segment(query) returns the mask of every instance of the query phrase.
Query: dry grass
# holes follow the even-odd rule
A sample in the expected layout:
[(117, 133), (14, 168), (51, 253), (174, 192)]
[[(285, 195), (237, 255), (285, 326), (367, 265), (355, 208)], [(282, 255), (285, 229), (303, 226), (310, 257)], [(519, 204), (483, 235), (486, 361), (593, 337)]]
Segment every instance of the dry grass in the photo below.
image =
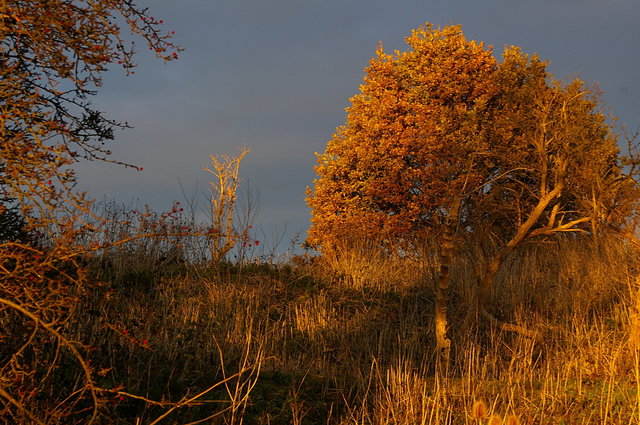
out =
[[(543, 340), (536, 341), (484, 325), (470, 334), (455, 321), (463, 317), (474, 281), (471, 264), (461, 256), (452, 269), (451, 309), (454, 339), (450, 374), (438, 377), (434, 374), (433, 263), (402, 258), (386, 258), (368, 246), (339, 258), (274, 265), (252, 263), (239, 266), (226, 263), (205, 267), (166, 266), (160, 271), (152, 266), (145, 272), (136, 264), (109, 263), (115, 270), (95, 269), (103, 281), (77, 309), (74, 322), (69, 324), (70, 335), (93, 348), (89, 353), (101, 387), (109, 389), (107, 408), (100, 413), (107, 423), (189, 423), (209, 417), (204, 423), (251, 424), (512, 424), (640, 424), (639, 319), (640, 315), (639, 256), (623, 243), (612, 238), (595, 245), (587, 241), (567, 240), (525, 247), (509, 260), (499, 276), (488, 307), (499, 319), (545, 332)], [(474, 414), (477, 400), (485, 402), (485, 415)], [(207, 390), (190, 404), (184, 402)], [(175, 410), (176, 403), (189, 404)]]

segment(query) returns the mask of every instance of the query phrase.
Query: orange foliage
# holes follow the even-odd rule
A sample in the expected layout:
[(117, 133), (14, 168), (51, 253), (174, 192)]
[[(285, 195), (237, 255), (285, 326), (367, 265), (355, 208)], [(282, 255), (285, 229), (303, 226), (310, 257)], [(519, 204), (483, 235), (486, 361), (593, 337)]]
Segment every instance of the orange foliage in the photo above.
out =
[(325, 248), (343, 239), (380, 237), (400, 241), (416, 240), (448, 224), (457, 198), (461, 204), (452, 224), (468, 232), (494, 233), (499, 241), (506, 244), (540, 201), (552, 193), (526, 233), (572, 230), (603, 220), (623, 220), (613, 216), (622, 198), (621, 173), (619, 152), (604, 115), (598, 111), (599, 98), (578, 79), (565, 85), (554, 81), (541, 60), (523, 54), (515, 47), (507, 48), (501, 63), (496, 60), (490, 48), (465, 38), (459, 25), (435, 29), (428, 24), (412, 32), (407, 39), (410, 50), (389, 55), (379, 48), (371, 61), (359, 93), (352, 98), (345, 125), (338, 129), (323, 154), (318, 154), (317, 178), (308, 193), (307, 201), (312, 210), (312, 224), (307, 241), (311, 246)]
[(366, 70), (366, 77), (360, 93), (351, 99), (352, 105), (348, 108), (347, 124), (339, 129), (327, 146), (326, 152), (318, 157), (317, 175), (314, 192), (309, 194), (308, 202), (314, 212), (308, 241), (315, 247), (334, 237), (396, 235), (414, 234), (423, 230), (427, 222), (437, 222), (443, 219), (439, 207), (447, 203), (469, 180), (476, 184), (476, 176), (468, 171), (470, 157), (483, 150), (485, 141), (476, 132), (495, 90), (490, 77), (497, 63), (485, 45), (467, 41), (458, 26), (435, 31), (429, 26), (414, 31), (407, 41), (412, 50), (389, 56), (380, 47)]

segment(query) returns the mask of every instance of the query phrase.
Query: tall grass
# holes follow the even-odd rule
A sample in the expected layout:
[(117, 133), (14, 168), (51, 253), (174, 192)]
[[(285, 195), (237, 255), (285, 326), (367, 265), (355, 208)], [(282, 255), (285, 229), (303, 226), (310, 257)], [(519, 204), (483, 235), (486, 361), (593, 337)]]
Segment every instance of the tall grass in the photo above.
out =
[[(473, 265), (467, 256), (457, 255), (451, 271), (450, 319), (453, 348), (449, 374), (435, 375), (434, 294), (436, 256), (390, 256), (382, 253), (370, 242), (321, 258), (296, 258), (288, 262), (264, 264), (253, 258), (240, 265), (229, 262), (206, 264), (190, 262), (183, 242), (161, 250), (140, 240), (136, 249), (100, 253), (99, 261), (87, 261), (94, 280), (99, 282), (77, 307), (73, 322), (68, 323), (69, 334), (90, 348), (91, 363), (109, 400), (101, 413), (104, 423), (190, 423), (261, 424), (484, 424), (489, 423), (554, 424), (640, 424), (640, 321), (639, 255), (627, 243), (612, 237), (599, 239), (558, 239), (524, 247), (507, 260), (496, 280), (487, 308), (499, 320), (538, 330), (543, 336), (539, 341), (499, 329), (486, 322), (470, 333), (461, 325), (466, 311), (472, 302), (474, 280)], [(486, 404), (486, 414), (480, 417), (472, 409), (479, 400)], [(163, 261), (173, 248), (179, 261)], [(79, 372), (68, 365), (69, 381)]]

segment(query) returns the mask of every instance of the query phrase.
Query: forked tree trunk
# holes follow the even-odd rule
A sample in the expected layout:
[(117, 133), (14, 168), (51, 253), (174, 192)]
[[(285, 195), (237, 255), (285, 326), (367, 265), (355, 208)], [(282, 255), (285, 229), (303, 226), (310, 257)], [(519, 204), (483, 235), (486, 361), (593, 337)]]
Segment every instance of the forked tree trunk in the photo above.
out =
[(467, 313), (465, 320), (465, 327), (477, 327), (478, 317), (483, 317), (493, 323), (498, 323), (502, 329), (517, 332), (530, 337), (538, 337), (537, 332), (524, 329), (516, 325), (504, 324), (491, 315), (484, 307), (491, 290), (495, 277), (508, 256), (527, 239), (536, 235), (553, 233), (571, 228), (572, 224), (584, 221), (583, 219), (555, 227), (555, 213), (551, 214), (549, 224), (545, 227), (534, 229), (533, 228), (551, 202), (562, 192), (563, 184), (558, 184), (553, 189), (542, 197), (525, 222), (521, 224), (513, 238), (495, 255), (487, 265), (478, 279), (474, 305)]
[(478, 282), (480, 295), (477, 300), (480, 304), (485, 300), (489, 293), (495, 277), (506, 258), (519, 246), (528, 238), (537, 234), (552, 233), (557, 229), (553, 229), (554, 221), (553, 215), (547, 228), (541, 228), (536, 231), (533, 228), (553, 199), (560, 195), (562, 188), (562, 184), (558, 184), (554, 189), (541, 198), (536, 206), (531, 212), (525, 222), (521, 224), (516, 233), (508, 243), (494, 256)]

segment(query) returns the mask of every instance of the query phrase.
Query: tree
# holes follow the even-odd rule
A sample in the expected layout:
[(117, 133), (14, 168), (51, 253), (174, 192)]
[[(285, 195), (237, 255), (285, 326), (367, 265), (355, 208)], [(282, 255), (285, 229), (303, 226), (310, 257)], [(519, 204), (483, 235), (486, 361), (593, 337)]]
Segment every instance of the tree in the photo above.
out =
[(487, 257), (478, 275), (481, 297), (486, 296), (497, 271), (505, 258), (527, 239), (567, 232), (587, 232), (596, 235), (603, 225), (621, 226), (632, 213), (632, 203), (628, 195), (634, 192), (634, 182), (622, 169), (627, 159), (620, 154), (615, 135), (607, 122), (607, 116), (601, 111), (599, 93), (585, 86), (582, 81), (575, 79), (566, 84), (554, 80), (546, 71), (546, 66), (535, 57), (530, 58), (515, 48), (505, 50), (503, 61), (496, 71), (496, 80), (503, 90), (496, 100), (497, 107), (489, 126), (489, 132), (496, 142), (492, 147), (490, 167), (485, 171), (484, 184), (467, 198), (466, 224), (474, 230), (492, 238), (490, 245), (495, 251)]
[(67, 0), (41, 0), (28, 2), (16, 1), (2, 1), (0, 36), (0, 133), (2, 137), (2, 156), (0, 180), (3, 194), (12, 198), (20, 207), (25, 218), (32, 224), (38, 226), (43, 224), (40, 220), (46, 220), (44, 210), (64, 210), (63, 205), (83, 204), (83, 196), (73, 193), (74, 173), (66, 167), (81, 159), (96, 159), (117, 162), (109, 158), (110, 152), (104, 146), (105, 141), (113, 139), (113, 128), (125, 126), (109, 119), (101, 112), (91, 107), (90, 99), (101, 84), (101, 76), (113, 63), (122, 66), (128, 74), (134, 74), (133, 45), (128, 45), (123, 38), (121, 25), (127, 25), (132, 32), (141, 35), (158, 56), (167, 61), (177, 58), (176, 47), (170, 41), (171, 34), (161, 30), (162, 21), (148, 16), (146, 9), (139, 9), (132, 0), (75, 1)]
[(471, 166), (477, 155), (486, 149), (486, 137), (477, 131), (487, 112), (489, 100), (493, 98), (495, 89), (490, 77), (497, 63), (485, 45), (466, 41), (459, 27), (448, 27), (437, 31), (428, 26), (414, 31), (406, 40), (412, 50), (392, 55), (385, 54), (380, 46), (366, 71), (365, 81), (360, 93), (351, 99), (346, 125), (339, 128), (322, 155), (318, 155), (317, 178), (313, 194), (309, 190), (308, 203), (312, 210), (312, 224), (307, 241), (313, 246), (325, 248), (344, 236), (359, 237), (390, 235), (397, 238), (421, 236), (426, 230), (447, 220), (447, 208), (462, 188), (477, 185), (480, 180)]
[[(82, 159), (124, 163), (111, 159), (105, 143), (113, 138), (113, 128), (127, 126), (111, 120), (91, 105), (91, 98), (101, 84), (101, 75), (114, 65), (120, 65), (128, 75), (134, 73), (134, 45), (126, 40), (124, 26), (140, 38), (164, 61), (176, 59), (178, 48), (171, 41), (172, 33), (162, 29), (163, 21), (155, 19), (131, 0), (2, 0), (0, 8), (0, 223), (8, 223), (15, 229), (3, 233), (0, 239), (0, 389), (0, 417), (10, 421), (22, 417), (34, 423), (43, 423), (46, 415), (50, 421), (70, 422), (76, 410), (86, 409), (85, 398), (93, 402), (93, 420), (97, 417), (101, 397), (93, 380), (92, 370), (83, 358), (81, 346), (64, 337), (62, 330), (82, 292), (86, 277), (76, 258), (91, 249), (82, 245), (79, 237), (83, 232), (95, 230), (80, 217), (90, 212), (90, 201), (85, 194), (76, 191), (73, 164)], [(55, 374), (55, 367), (61, 355), (69, 356), (81, 364), (85, 375), (49, 406), (38, 396)]]
[(476, 308), (469, 312), (469, 318), (480, 313), (491, 316), (481, 307), (496, 274), (506, 257), (528, 239), (564, 232), (595, 232), (602, 224), (623, 223), (629, 210), (624, 203), (631, 183), (622, 172), (623, 159), (605, 116), (599, 109), (598, 93), (577, 79), (565, 84), (554, 80), (537, 56), (528, 57), (515, 47), (507, 48), (500, 64), (485, 45), (466, 40), (459, 25), (435, 29), (429, 24), (414, 31), (406, 40), (411, 49), (388, 56), (380, 47), (368, 68), (360, 93), (352, 98), (346, 122), (331, 139), (324, 154), (319, 155), (314, 191), (309, 190), (307, 201), (313, 212), (308, 242), (324, 252), (350, 238), (381, 236), (402, 244), (404, 251), (420, 239), (438, 234), (442, 240), (436, 306), (437, 349), (448, 359), (449, 341), (446, 335), (446, 298), (452, 254), (461, 238), (481, 246), (477, 270), (478, 291)]
[(239, 175), (240, 164), (244, 157), (250, 152), (249, 148), (243, 147), (236, 156), (223, 155), (210, 155), (211, 167), (203, 169), (214, 176), (214, 181), (209, 183), (210, 188), (209, 211), (211, 222), (210, 240), (208, 244), (212, 263), (217, 263), (223, 260), (229, 251), (233, 249), (241, 233), (246, 237), (248, 229), (238, 232), (234, 227), (234, 212), (236, 211), (237, 191), (240, 182)]

